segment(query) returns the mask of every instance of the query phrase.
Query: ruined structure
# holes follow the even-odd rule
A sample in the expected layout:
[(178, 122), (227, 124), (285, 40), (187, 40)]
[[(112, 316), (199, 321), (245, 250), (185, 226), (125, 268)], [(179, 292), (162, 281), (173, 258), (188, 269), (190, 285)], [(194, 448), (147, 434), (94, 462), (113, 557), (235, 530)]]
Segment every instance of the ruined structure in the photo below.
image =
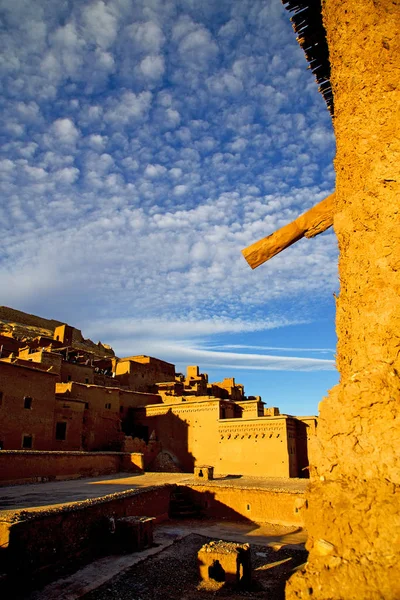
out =
[(321, 403), (318, 433), (312, 448), (312, 476), (305, 522), (309, 532), (308, 548), (310, 553), (306, 569), (292, 577), (287, 588), (287, 598), (306, 598), (355, 600), (360, 598), (394, 600), (400, 597), (398, 566), (400, 561), (400, 456), (398, 445), (400, 434), (399, 414), (400, 364), (399, 356), (400, 294), (399, 163), (400, 152), (399, 123), (400, 90), (399, 40), (400, 6), (396, 0), (367, 0), (363, 2), (324, 0), (321, 4), (319, 0), (285, 2), (296, 12), (293, 18), (295, 30), (332, 112), (337, 143), (334, 224), (340, 251), (339, 265), (340, 295), (337, 301), (337, 365), (341, 375), (340, 382)]
[[(53, 337), (38, 335), (37, 328), (28, 335), (25, 323), (25, 335), (16, 353), (13, 345), (3, 346), (3, 356), (0, 360), (0, 442), (3, 450), (75, 452), (124, 452), (143, 455), (144, 468), (148, 470), (193, 472), (195, 465), (212, 465), (217, 473), (263, 476), (308, 477), (308, 441), (315, 433), (316, 417), (295, 417), (280, 414), (276, 407), (266, 408), (260, 397), (245, 397), (243, 385), (236, 383), (234, 378), (226, 378), (221, 382), (209, 382), (207, 374), (201, 373), (198, 366), (188, 366), (186, 375), (176, 374), (174, 365), (159, 359), (142, 355), (119, 358), (109, 348), (102, 357), (100, 345), (95, 348), (74, 328), (64, 324), (54, 326)], [(30, 314), (28, 319), (37, 325), (36, 317)], [(18, 332), (24, 331), (24, 324), (17, 324)], [(4, 337), (15, 340), (7, 330)], [(44, 340), (44, 346), (38, 345), (38, 340)]]

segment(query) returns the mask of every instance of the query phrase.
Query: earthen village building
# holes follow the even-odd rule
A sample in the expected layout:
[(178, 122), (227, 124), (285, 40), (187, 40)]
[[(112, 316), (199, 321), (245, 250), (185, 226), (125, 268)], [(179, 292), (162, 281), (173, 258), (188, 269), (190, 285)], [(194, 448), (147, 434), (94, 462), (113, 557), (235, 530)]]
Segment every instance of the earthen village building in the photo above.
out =
[(79, 329), (4, 308), (0, 314), (0, 441), (2, 450), (84, 452), (142, 452), (145, 470), (193, 472), (195, 465), (212, 465), (217, 473), (261, 476), (308, 477), (308, 438), (315, 433), (316, 417), (296, 417), (280, 414), (276, 407), (266, 407), (260, 397), (245, 397), (243, 387), (231, 377), (212, 384), (197, 366), (188, 366), (186, 375), (176, 374), (174, 365), (159, 359), (146, 356), (116, 357), (110, 347), (84, 340)]
[[(400, 522), (399, 383), (400, 361), (398, 335), (400, 319), (400, 233), (398, 213), (400, 144), (399, 140), (400, 40), (399, 34), (400, 6), (398, 0), (340, 0), (290, 0), (285, 2), (294, 13), (293, 20), (298, 39), (316, 76), (334, 119), (334, 128), (337, 142), (335, 194), (328, 202), (284, 231), (267, 249), (253, 248), (249, 255), (255, 266), (305, 235), (311, 237), (333, 223), (339, 246), (340, 295), (337, 300), (338, 366), (341, 376), (340, 382), (322, 402), (317, 434), (312, 440), (311, 477), (305, 512), (308, 540), (309, 559), (304, 569), (297, 571), (287, 583), (286, 599), (317, 598), (321, 600), (398, 599), (400, 595), (398, 568), (400, 560)], [(166, 401), (128, 407), (138, 418), (130, 423), (147, 429), (150, 439), (138, 438), (149, 450), (152, 443), (159, 443), (151, 419), (161, 419), (165, 409), (173, 425), (177, 416), (174, 406), (185, 407), (215, 403), (218, 433), (225, 449), (237, 434), (242, 442), (256, 445), (263, 433), (253, 428), (280, 417), (231, 415), (241, 401), (225, 397), (202, 399), (185, 393), (176, 404), (173, 395)], [(73, 380), (62, 382), (60, 374), (53, 375), (41, 366), (33, 368), (25, 358), (19, 356), (19, 341), (9, 336), (1, 342), (9, 353), (3, 369), (40, 373), (46, 403), (51, 379), (58, 377), (59, 385), (71, 385), (70, 396), (78, 400)], [(35, 389), (32, 384), (30, 391), (14, 388), (26, 411), (33, 410)], [(106, 365), (93, 373), (93, 382), (76, 382), (75, 386), (96, 386), (96, 376), (115, 382)], [(187, 385), (187, 377), (180, 381), (166, 381), (156, 393), (158, 397), (180, 384)], [(33, 425), (27, 420), (29, 427), (20, 433), (35, 447)], [(51, 416), (42, 426), (41, 435), (49, 435)], [(35, 342), (38, 349), (53, 342), (44, 338)], [(191, 455), (197, 448), (194, 437), (187, 448)], [(280, 440), (271, 431), (261, 439)], [(188, 424), (188, 414), (180, 413), (179, 421)], [(102, 383), (98, 386), (107, 390), (119, 387)], [(72, 410), (65, 397), (61, 409)], [(53, 418), (53, 433), (62, 419)], [(59, 351), (67, 353), (66, 345), (60, 340)], [(82, 398), (84, 412), (90, 401)], [(7, 393), (3, 392), (2, 402), (4, 410)], [(218, 450), (218, 460), (226, 455)]]

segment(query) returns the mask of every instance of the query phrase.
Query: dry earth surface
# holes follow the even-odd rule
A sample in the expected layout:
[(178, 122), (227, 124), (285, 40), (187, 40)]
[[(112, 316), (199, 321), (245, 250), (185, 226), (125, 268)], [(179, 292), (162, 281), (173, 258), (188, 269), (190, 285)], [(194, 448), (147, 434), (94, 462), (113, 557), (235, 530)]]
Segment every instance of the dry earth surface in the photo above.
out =
[(301, 546), (274, 547), (255, 545), (251, 545), (251, 553), (253, 572), (253, 579), (251, 588), (248, 592), (226, 584), (201, 584), (199, 577), (197, 555), (198, 550), (212, 539), (198, 534), (190, 534), (184, 538), (176, 541), (168, 548), (127, 570), (92, 592), (83, 596), (81, 600), (199, 600), (214, 597), (229, 598), (233, 600), (244, 598), (267, 598), (271, 600), (283, 600), (285, 582), (294, 569), (306, 561), (307, 553)]

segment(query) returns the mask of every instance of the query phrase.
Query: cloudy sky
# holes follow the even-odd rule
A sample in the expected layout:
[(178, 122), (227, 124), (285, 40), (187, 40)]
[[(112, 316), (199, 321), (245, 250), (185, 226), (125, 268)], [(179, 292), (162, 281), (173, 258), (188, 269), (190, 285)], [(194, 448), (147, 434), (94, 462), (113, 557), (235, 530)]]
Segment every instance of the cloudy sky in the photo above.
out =
[(260, 394), (265, 402), (291, 414), (315, 414), (319, 400), (337, 379), (334, 363), (334, 294), (338, 289), (336, 239), (331, 231), (313, 240), (303, 240), (253, 272), (243, 260), (241, 249), (291, 220), (334, 190), (333, 158), (335, 149), (330, 117), (290, 25), (289, 16), (278, 0), (129, 0), (92, 1), (1, 0), (1, 93), (1, 190), (0, 303), (78, 326), (86, 337), (110, 343), (118, 355), (149, 354), (175, 363), (178, 370), (195, 363), (215, 381), (229, 375), (244, 383), (248, 394)]

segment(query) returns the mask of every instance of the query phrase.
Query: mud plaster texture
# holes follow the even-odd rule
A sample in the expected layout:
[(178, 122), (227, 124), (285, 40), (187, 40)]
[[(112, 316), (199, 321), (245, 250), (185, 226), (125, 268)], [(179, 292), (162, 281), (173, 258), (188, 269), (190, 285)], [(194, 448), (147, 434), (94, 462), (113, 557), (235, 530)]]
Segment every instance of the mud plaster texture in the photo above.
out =
[(339, 269), (340, 295), (337, 301), (337, 363), (341, 376), (340, 382), (321, 403), (318, 434), (310, 452), (313, 468), (306, 514), (306, 526), (309, 532), (309, 561), (305, 571), (294, 576), (287, 584), (286, 599), (311, 598), (339, 600), (368, 599), (398, 600), (400, 596), (399, 566), (400, 562), (400, 382), (400, 191), (399, 187), (400, 143), (400, 4), (398, 0), (324, 0), (323, 15), (328, 38), (335, 106), (334, 126), (337, 143), (335, 165), (337, 180), (334, 226), (340, 249)]

